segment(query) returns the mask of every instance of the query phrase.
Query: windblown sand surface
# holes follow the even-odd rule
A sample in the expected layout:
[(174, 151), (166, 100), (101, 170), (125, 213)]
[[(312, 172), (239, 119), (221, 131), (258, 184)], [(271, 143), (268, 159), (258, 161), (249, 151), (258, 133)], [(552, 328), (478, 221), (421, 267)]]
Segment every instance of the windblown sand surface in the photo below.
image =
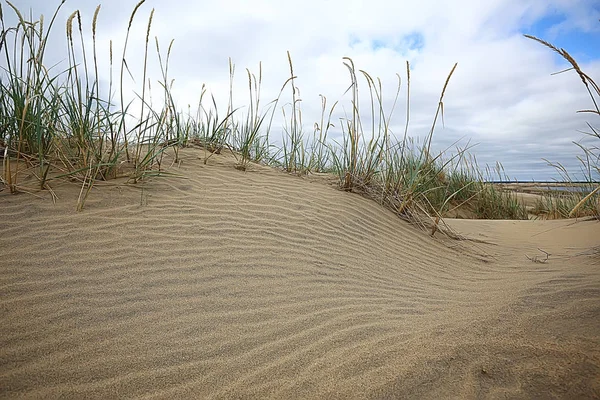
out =
[[(600, 398), (600, 256), (591, 249), (600, 245), (600, 221), (450, 221), (451, 226), (472, 240), (458, 241), (430, 237), (370, 200), (337, 190), (316, 178), (298, 178), (258, 165), (245, 172), (235, 170), (231, 156), (213, 156), (205, 166), (199, 158), (203, 151), (185, 149), (181, 166), (170, 169), (182, 178), (159, 178), (144, 187), (113, 183), (93, 190), (82, 214), (74, 211), (79, 189), (68, 184), (54, 185), (60, 199), (54, 205), (47, 193), (40, 199), (28, 194), (13, 196), (0, 191), (0, 397), (59, 398), (339, 398), (408, 399), (447, 398)], [(552, 254), (545, 264), (528, 260), (546, 258), (537, 248)]]

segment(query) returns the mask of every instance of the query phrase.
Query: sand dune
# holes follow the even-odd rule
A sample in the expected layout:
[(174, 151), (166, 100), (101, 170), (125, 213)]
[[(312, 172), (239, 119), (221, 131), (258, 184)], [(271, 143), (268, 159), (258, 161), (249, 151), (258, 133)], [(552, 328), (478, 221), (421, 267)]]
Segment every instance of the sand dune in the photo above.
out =
[[(599, 221), (450, 221), (450, 225), (470, 240), (458, 241), (429, 237), (370, 200), (337, 190), (315, 178), (299, 178), (256, 165), (246, 172), (235, 170), (232, 156), (216, 155), (204, 166), (199, 149), (185, 149), (177, 178), (156, 179), (144, 187), (112, 183), (94, 188), (83, 213), (74, 212), (78, 189), (68, 184), (54, 185), (59, 199), (54, 205), (47, 194), (13, 196), (0, 191), (0, 342), (0, 396), (4, 398), (282, 398), (566, 398), (600, 398), (600, 256), (590, 250), (600, 244)], [(527, 259), (542, 255), (537, 247), (551, 254), (547, 263), (537, 263)]]

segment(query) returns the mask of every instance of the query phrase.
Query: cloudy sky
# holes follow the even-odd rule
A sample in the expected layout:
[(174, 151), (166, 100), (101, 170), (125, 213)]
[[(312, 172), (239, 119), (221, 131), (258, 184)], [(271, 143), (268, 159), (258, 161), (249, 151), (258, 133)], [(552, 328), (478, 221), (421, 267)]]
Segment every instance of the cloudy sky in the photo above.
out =
[[(136, 15), (126, 57), (136, 81), (129, 79), (124, 83), (129, 90), (141, 91), (141, 63), (148, 20), (151, 10), (155, 9), (150, 38), (158, 37), (163, 55), (170, 41), (174, 41), (168, 75), (175, 80), (174, 95), (182, 110), (195, 106), (204, 83), (220, 104), (226, 104), (228, 93), (228, 58), (236, 64), (234, 106), (248, 105), (246, 67), (256, 74), (261, 61), (263, 73), (262, 100), (266, 103), (275, 98), (289, 75), (287, 51), (291, 52), (300, 95), (305, 128), (308, 133), (320, 117), (321, 95), (326, 96), (330, 105), (339, 100), (332, 135), (339, 133), (339, 119), (349, 108), (349, 97), (343, 95), (351, 82), (342, 57), (351, 57), (357, 67), (382, 80), (385, 106), (389, 111), (395, 94), (398, 74), (402, 77), (402, 92), (392, 122), (392, 130), (400, 138), (405, 130), (406, 60), (411, 63), (411, 107), (409, 135), (422, 139), (429, 131), (443, 84), (454, 63), (459, 63), (445, 95), (445, 126), (439, 125), (433, 139), (435, 149), (442, 150), (461, 138), (461, 146), (477, 144), (471, 150), (481, 164), (502, 162), (510, 178), (522, 180), (547, 180), (559, 176), (543, 159), (560, 162), (575, 173), (580, 169), (576, 157), (581, 151), (571, 142), (585, 140), (586, 121), (597, 124), (591, 115), (577, 114), (576, 110), (591, 108), (591, 102), (583, 85), (574, 72), (551, 75), (569, 66), (550, 50), (524, 37), (524, 33), (540, 37), (570, 52), (589, 75), (600, 80), (600, 3), (596, 0), (423, 0), (418, 2), (382, 0), (308, 0), (297, 2), (281, 0), (224, 1), (186, 0), (146, 0)], [(98, 43), (100, 75), (103, 82), (109, 81), (108, 42), (112, 39), (116, 66), (122, 50), (123, 39), (135, 0), (104, 0), (98, 22)], [(92, 15), (98, 2), (91, 0), (67, 0), (59, 14), (47, 56), (53, 62), (66, 62), (64, 24), (69, 14), (79, 8), (85, 32), (89, 40)], [(23, 13), (32, 10), (34, 17), (44, 13), (48, 22), (59, 0), (13, 0)], [(156, 82), (160, 77), (155, 51), (150, 56), (150, 78)], [(4, 18), (11, 22), (11, 13), (3, 1)], [(291, 100), (289, 89), (280, 106)], [(363, 79), (359, 84), (363, 93), (368, 93)]]

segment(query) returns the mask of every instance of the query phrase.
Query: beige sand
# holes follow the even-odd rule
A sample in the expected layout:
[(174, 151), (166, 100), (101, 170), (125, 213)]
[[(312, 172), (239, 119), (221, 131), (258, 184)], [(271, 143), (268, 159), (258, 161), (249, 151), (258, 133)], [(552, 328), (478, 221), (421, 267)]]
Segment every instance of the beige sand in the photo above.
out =
[[(410, 398), (600, 398), (600, 256), (591, 250), (600, 244), (600, 221), (449, 221), (452, 226), (474, 241), (433, 239), (366, 198), (337, 190), (315, 178), (298, 178), (258, 165), (245, 172), (234, 169), (232, 156), (213, 156), (205, 166), (198, 157), (204, 152), (185, 149), (181, 167), (171, 169), (182, 177), (156, 179), (145, 187), (110, 184), (93, 190), (83, 213), (74, 212), (78, 189), (66, 184), (53, 186), (60, 198), (55, 205), (45, 193), (42, 200), (26, 193), (15, 196), (0, 191), (0, 398), (318, 398)], [(552, 254), (546, 263), (533, 262), (525, 256), (546, 258), (537, 248)]]

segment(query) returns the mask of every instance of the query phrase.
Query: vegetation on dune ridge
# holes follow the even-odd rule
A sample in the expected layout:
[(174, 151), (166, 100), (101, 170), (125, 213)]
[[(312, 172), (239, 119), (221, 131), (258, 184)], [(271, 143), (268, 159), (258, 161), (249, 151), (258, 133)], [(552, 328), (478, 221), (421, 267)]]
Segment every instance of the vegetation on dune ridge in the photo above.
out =
[[(121, 61), (114, 64), (112, 41), (109, 54), (110, 76), (108, 100), (100, 95), (96, 30), (100, 5), (93, 14), (91, 50), (86, 49), (80, 11), (73, 12), (67, 20), (68, 67), (58, 72), (43, 62), (50, 31), (55, 24), (62, 2), (47, 25), (43, 19), (29, 22), (11, 2), (6, 3), (19, 20), (16, 26), (7, 27), (0, 7), (1, 36), (0, 49), (5, 65), (0, 77), (0, 146), (3, 150), (1, 181), (6, 190), (15, 193), (25, 189), (20, 179), (24, 172), (35, 175), (40, 189), (51, 190), (53, 180), (69, 177), (82, 185), (76, 209), (82, 209), (96, 181), (124, 177), (135, 183), (170, 173), (163, 164), (167, 150), (178, 163), (180, 148), (194, 144), (202, 146), (205, 152), (204, 163), (224, 149), (230, 149), (237, 159), (236, 168), (245, 171), (251, 162), (265, 163), (295, 174), (326, 172), (337, 175), (340, 189), (362, 193), (387, 206), (401, 217), (414, 222), (434, 221), (433, 232), (444, 216), (464, 213), (482, 218), (528, 219), (528, 212), (515, 194), (488, 183), (493, 177), (507, 180), (500, 163), (493, 169), (479, 167), (474, 157), (468, 154), (469, 147), (432, 155), (431, 145), (438, 118), (443, 116), (443, 99), (456, 65), (451, 70), (443, 87), (430, 130), (421, 145), (407, 136), (410, 111), (410, 67), (406, 63), (406, 122), (403, 136), (399, 138), (392, 133), (390, 125), (402, 87), (399, 75), (392, 109), (384, 110), (382, 81), (357, 68), (351, 58), (342, 59), (350, 76), (348, 113), (341, 122), (342, 140), (330, 140), (333, 113), (340, 105), (338, 101), (331, 105), (321, 95), (321, 116), (311, 133), (305, 131), (291, 55), (288, 53), (290, 76), (283, 84), (276, 99), (266, 103), (261, 99), (262, 67), (255, 73), (247, 70), (249, 102), (245, 107), (234, 107), (233, 100), (234, 63), (229, 63), (229, 99), (226, 112), (220, 114), (214, 97), (208, 98), (206, 88), (202, 87), (196, 113), (178, 111), (172, 95), (173, 82), (167, 74), (173, 41), (164, 53), (156, 37), (154, 42), (161, 74), (159, 85), (161, 105), (154, 105), (147, 72), (153, 9), (148, 19), (143, 62), (143, 80), (135, 102), (125, 103), (123, 77), (131, 74), (127, 61), (127, 44), (133, 21), (144, 0), (135, 7), (129, 20)], [(599, 211), (590, 206), (598, 196), (597, 190), (574, 207), (574, 215), (598, 215)], [(276, 147), (270, 139), (275, 112), (283, 112), (282, 145)], [(597, 148), (585, 149), (589, 168), (598, 168)], [(117, 68), (121, 79), (113, 83), (113, 68)], [(118, 92), (119, 104), (115, 105), (112, 98), (113, 92)]]

